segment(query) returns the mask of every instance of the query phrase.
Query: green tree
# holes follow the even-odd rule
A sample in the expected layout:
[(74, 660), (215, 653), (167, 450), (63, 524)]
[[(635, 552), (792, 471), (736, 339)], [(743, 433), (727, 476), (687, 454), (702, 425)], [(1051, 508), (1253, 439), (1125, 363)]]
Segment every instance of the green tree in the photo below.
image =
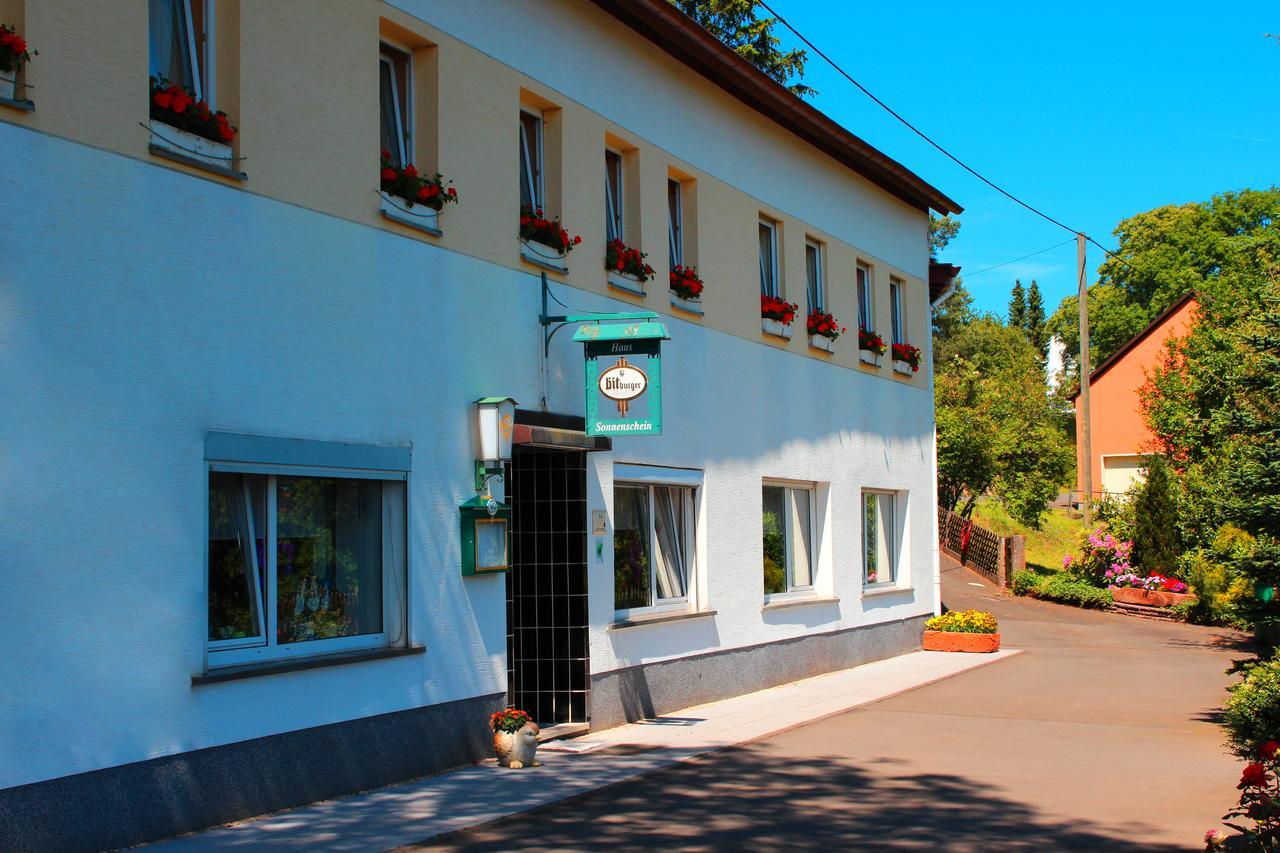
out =
[(1026, 303), (1025, 328), (1028, 338), (1039, 353), (1042, 361), (1047, 357), (1048, 351), (1049, 336), (1046, 323), (1047, 323), (1042, 296), (1037, 281), (1033, 279), (1027, 292)]
[(773, 33), (778, 20), (772, 17), (757, 17), (757, 0), (669, 0), (673, 5), (692, 18), (705, 29), (767, 75), (800, 97), (810, 97), (818, 93), (815, 89), (802, 83), (808, 54), (802, 49), (782, 50), (780, 41)]
[(936, 258), (947, 245), (956, 237), (961, 225), (960, 221), (948, 214), (940, 217), (930, 212), (929, 217), (929, 229), (928, 233), (931, 258)]
[(1168, 464), (1162, 455), (1156, 454), (1146, 458), (1146, 479), (1138, 489), (1134, 499), (1133, 563), (1149, 572), (1157, 571), (1163, 574), (1173, 571), (1180, 553), (1175, 498)]
[(1011, 292), (1008, 310), (1008, 326), (1015, 329), (1025, 330), (1027, 319), (1027, 309), (1026, 294), (1020, 280), (1016, 280)]
[[(935, 341), (949, 339), (955, 336), (962, 329), (975, 319), (976, 315), (972, 307), (974, 298), (964, 285), (962, 279), (957, 278), (954, 289), (949, 297), (940, 305), (932, 309), (932, 324)], [(935, 343), (934, 354), (935, 364), (937, 363), (938, 351)]]

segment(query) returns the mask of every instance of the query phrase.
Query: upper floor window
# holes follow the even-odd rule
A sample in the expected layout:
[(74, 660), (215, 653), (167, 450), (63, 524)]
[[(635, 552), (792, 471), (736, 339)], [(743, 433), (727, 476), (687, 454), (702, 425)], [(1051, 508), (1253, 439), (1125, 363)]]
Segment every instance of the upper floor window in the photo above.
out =
[(768, 296), (781, 297), (778, 260), (777, 224), (768, 218), (763, 217), (759, 218), (759, 255), (761, 295)]
[(213, 0), (149, 0), (149, 47), (151, 76), (164, 78), (171, 83), (190, 89), (198, 100), (204, 100), (212, 107), (214, 103), (212, 66), (209, 39)]
[(519, 136), (520, 148), (520, 198), (522, 207), (537, 208), (544, 208), (543, 181), (543, 119), (541, 114), (522, 108), (520, 114)]
[(694, 515), (694, 488), (670, 485), (654, 485), (617, 483), (614, 492), (614, 535), (615, 609), (621, 611), (655, 606), (687, 604), (691, 600), (690, 587), (693, 577)]
[(381, 132), (381, 149), (390, 153), (390, 158), (395, 168), (402, 168), (413, 160), (413, 147), (409, 129), (412, 125), (411, 118), (411, 85), (409, 56), (401, 51), (382, 43), (379, 56)]
[(608, 240), (625, 240), (623, 205), (623, 158), (619, 152), (606, 149), (605, 154), (605, 206), (606, 236)]
[(811, 488), (766, 484), (762, 488), (763, 560), (764, 593), (768, 595), (813, 588), (813, 521), (814, 492)]
[(806, 270), (808, 309), (809, 313), (825, 311), (825, 285), (821, 243), (811, 239), (806, 241)]
[(905, 330), (905, 287), (903, 282), (890, 278), (890, 294), (892, 337), (892, 344), (907, 344)]
[(895, 496), (892, 492), (864, 491), (863, 496), (864, 564), (864, 580), (867, 585), (891, 583), (896, 582), (898, 549), (895, 514)]
[(683, 205), (682, 186), (680, 181), (668, 178), (667, 193), (669, 217), (669, 237), (670, 265), (674, 267), (684, 264)]
[(875, 331), (874, 318), (874, 302), (872, 282), (872, 273), (869, 266), (858, 262), (856, 272), (859, 329), (869, 331)]

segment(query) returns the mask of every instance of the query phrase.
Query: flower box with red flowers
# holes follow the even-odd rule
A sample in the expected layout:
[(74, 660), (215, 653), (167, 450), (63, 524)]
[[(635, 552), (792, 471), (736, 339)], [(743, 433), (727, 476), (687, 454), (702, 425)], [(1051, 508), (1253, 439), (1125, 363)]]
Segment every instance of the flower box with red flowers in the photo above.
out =
[(228, 123), (225, 112), (211, 110), (207, 103), (196, 98), (191, 90), (168, 82), (164, 77), (152, 77), (150, 81), (150, 125), (153, 145), (197, 162), (224, 169), (231, 169), (235, 163), (231, 145), (238, 131)]
[(645, 262), (646, 254), (636, 249), (627, 246), (620, 240), (614, 239), (607, 242), (604, 266), (607, 272), (609, 286), (634, 294), (644, 295), (644, 283), (655, 276), (653, 268)]
[(534, 264), (562, 272), (568, 272), (563, 260), (583, 239), (578, 235), (571, 236), (557, 218), (548, 218), (542, 209), (521, 206), (518, 231), (522, 258)]
[(918, 372), (921, 353), (920, 349), (911, 345), (902, 343), (894, 343), (892, 347), (892, 356), (895, 371), (906, 374)]
[(860, 361), (867, 364), (878, 365), (880, 356), (884, 354), (886, 347), (882, 338), (875, 332), (860, 328), (858, 333)]
[(809, 334), (811, 347), (827, 352), (832, 352), (834, 343), (847, 329), (839, 324), (832, 314), (819, 311), (814, 311), (807, 316), (807, 330)]
[(446, 204), (459, 201), (456, 189), (438, 173), (431, 175), (421, 175), (412, 163), (398, 168), (390, 158), (390, 153), (384, 150), (380, 156), (380, 186), (381, 210), (383, 217), (439, 235), (438, 216)]
[(23, 63), (29, 62), (36, 51), (30, 51), (24, 38), (8, 25), (0, 24), (0, 99), (14, 100), (16, 88), (16, 79)]
[(791, 338), (790, 325), (794, 320), (798, 305), (794, 303), (790, 303), (778, 297), (767, 295), (761, 295), (761, 306), (762, 332), (783, 338)]

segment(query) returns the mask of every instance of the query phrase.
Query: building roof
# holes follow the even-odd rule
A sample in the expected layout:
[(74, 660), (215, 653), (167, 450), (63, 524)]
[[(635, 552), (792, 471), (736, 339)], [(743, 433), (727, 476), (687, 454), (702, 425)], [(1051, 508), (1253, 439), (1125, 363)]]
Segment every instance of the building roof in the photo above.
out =
[(951, 287), (961, 268), (957, 265), (939, 262), (931, 258), (929, 266), (929, 296), (930, 304), (936, 303)]
[[(1196, 291), (1189, 291), (1177, 300), (1168, 308), (1157, 317), (1145, 328), (1127, 342), (1118, 350), (1093, 369), (1090, 374), (1090, 384), (1094, 383), (1113, 366), (1119, 362), (1132, 350), (1164, 324), (1187, 304), (1195, 301), (1197, 296)], [(1074, 399), (1080, 395), (1080, 389), (1078, 385), (1069, 398)]]
[(937, 188), (849, 131), (755, 67), (666, 0), (593, 0), (598, 6), (731, 95), (893, 195), (917, 208), (946, 214), (963, 212), (963, 208)]

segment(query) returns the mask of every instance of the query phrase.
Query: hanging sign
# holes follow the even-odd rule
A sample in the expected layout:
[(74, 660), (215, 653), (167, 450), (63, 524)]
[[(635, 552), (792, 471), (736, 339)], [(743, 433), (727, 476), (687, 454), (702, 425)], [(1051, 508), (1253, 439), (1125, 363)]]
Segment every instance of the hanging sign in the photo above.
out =
[(646, 321), (627, 324), (586, 324), (577, 329), (573, 340), (584, 343), (586, 410), (586, 435), (628, 436), (660, 435), (662, 431), (661, 376), (661, 341), (669, 337), (661, 323)]

